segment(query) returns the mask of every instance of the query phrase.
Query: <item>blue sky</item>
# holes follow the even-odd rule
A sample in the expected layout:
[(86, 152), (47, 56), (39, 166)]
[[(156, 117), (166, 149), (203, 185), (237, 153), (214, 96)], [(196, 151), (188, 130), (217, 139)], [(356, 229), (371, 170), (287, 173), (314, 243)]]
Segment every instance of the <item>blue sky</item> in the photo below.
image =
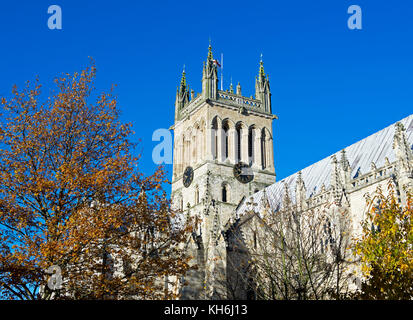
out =
[[(151, 154), (156, 142), (151, 141), (153, 131), (159, 128), (169, 128), (174, 119), (174, 98), (184, 63), (189, 84), (197, 92), (201, 91), (202, 62), (206, 59), (209, 37), (216, 57), (224, 53), (224, 85), (227, 89), (231, 76), (234, 83), (241, 82), (243, 94), (249, 96), (254, 93), (254, 82), (262, 52), (266, 72), (270, 75), (273, 111), (280, 119), (273, 122), (276, 173), (279, 180), (355, 142), (412, 113), (413, 89), (413, 24), (412, 20), (413, 6), (409, 1), (354, 0), (350, 1), (331, 0), (295, 1), (148, 1), (144, 2), (128, 1), (27, 0), (1, 2), (0, 7), (0, 95), (8, 95), (13, 84), (21, 85), (38, 75), (42, 83), (51, 84), (53, 78), (63, 72), (79, 71), (88, 64), (88, 55), (95, 59), (98, 70), (97, 91), (107, 90), (115, 82), (123, 120), (132, 122), (144, 152), (142, 161), (143, 169), (147, 174), (154, 170)], [(363, 15), (363, 30), (350, 30), (347, 26), (347, 8), (353, 4), (360, 5)], [(49, 30), (47, 8), (53, 4), (60, 5), (63, 13), (63, 30)], [(167, 166), (170, 174), (173, 167)]]

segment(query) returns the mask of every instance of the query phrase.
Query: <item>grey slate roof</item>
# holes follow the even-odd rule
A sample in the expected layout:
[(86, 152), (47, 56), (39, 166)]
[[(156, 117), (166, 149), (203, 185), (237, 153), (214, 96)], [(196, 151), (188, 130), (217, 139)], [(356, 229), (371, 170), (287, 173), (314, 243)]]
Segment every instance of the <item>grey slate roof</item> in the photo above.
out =
[[(345, 148), (347, 158), (351, 167), (351, 178), (354, 178), (358, 171), (360, 175), (370, 172), (371, 162), (374, 162), (378, 168), (384, 166), (386, 156), (390, 163), (396, 160), (395, 155), (392, 148), (395, 129), (395, 123)], [(330, 184), (331, 164), (331, 155), (301, 170), (302, 176), (306, 189), (306, 196), (309, 197), (314, 194), (318, 194), (323, 184), (328, 188)], [(271, 208), (276, 209), (280, 207), (282, 199), (284, 195), (284, 182), (288, 185), (289, 193), (291, 198), (295, 203), (295, 189), (298, 172), (281, 180), (266, 188), (265, 191)], [(399, 121), (401, 122), (406, 130), (406, 136), (411, 149), (413, 149), (413, 114)], [(252, 196), (254, 202), (260, 205), (263, 194), (263, 189)], [(250, 196), (238, 207), (237, 214), (241, 215), (246, 209), (246, 203), (250, 200)], [(337, 160), (341, 159), (341, 150), (335, 153)]]

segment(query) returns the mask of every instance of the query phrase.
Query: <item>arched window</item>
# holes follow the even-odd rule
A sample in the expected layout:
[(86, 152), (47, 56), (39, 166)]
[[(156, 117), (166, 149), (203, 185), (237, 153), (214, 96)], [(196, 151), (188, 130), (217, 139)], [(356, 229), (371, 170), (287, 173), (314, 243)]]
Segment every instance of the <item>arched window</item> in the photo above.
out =
[(181, 159), (181, 168), (180, 172), (182, 173), (186, 165), (186, 158), (187, 154), (186, 147), (186, 142), (185, 137), (183, 134), (181, 141), (181, 149), (182, 155), (180, 161)]
[(267, 152), (266, 139), (266, 134), (265, 129), (262, 130), (261, 139), (261, 148), (262, 166), (264, 170), (267, 166), (266, 156)]
[(237, 148), (236, 157), (236, 162), (240, 162), (241, 160), (241, 138), (241, 126), (239, 123), (236, 127), (236, 144)]
[(229, 126), (227, 121), (224, 121), (222, 129), (223, 127), (224, 141), (224, 159), (227, 159), (229, 156)]
[(227, 194), (228, 190), (227, 189), (227, 185), (224, 184), (222, 187), (222, 202), (226, 202), (228, 201)]
[(212, 148), (213, 158), (214, 160), (217, 159), (218, 149), (218, 140), (217, 123), (217, 118), (214, 118), (212, 122)]
[(191, 160), (190, 165), (192, 165), (196, 164), (197, 160), (197, 130), (195, 129), (196, 130), (193, 134), (191, 140)]
[(251, 126), (248, 131), (248, 156), (249, 164), (251, 165), (254, 161), (254, 128), (255, 127)]

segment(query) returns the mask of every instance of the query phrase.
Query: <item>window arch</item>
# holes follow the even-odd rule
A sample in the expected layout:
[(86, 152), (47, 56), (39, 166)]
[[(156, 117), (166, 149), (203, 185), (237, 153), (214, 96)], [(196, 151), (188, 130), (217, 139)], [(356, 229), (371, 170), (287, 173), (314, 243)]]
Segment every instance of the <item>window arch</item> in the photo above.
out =
[(241, 160), (241, 155), (242, 141), (241, 143), (242, 137), (241, 138), (242, 132), (242, 127), (240, 123), (239, 122), (236, 126), (236, 162), (240, 162)]
[(222, 126), (223, 132), (223, 142), (224, 144), (223, 149), (224, 155), (224, 159), (228, 159), (229, 155), (229, 126), (228, 121), (224, 121)]
[(215, 117), (212, 121), (212, 151), (213, 159), (215, 160), (217, 159), (218, 149), (218, 138), (217, 127), (218, 129), (217, 117)]
[(226, 203), (230, 201), (230, 188), (228, 184), (229, 183), (224, 182), (222, 185), (221, 190), (221, 200)]
[(227, 202), (228, 198), (227, 200), (227, 189), (226, 185), (223, 185), (222, 188), (222, 202)]
[(261, 132), (261, 151), (262, 167), (264, 170), (267, 166), (267, 156), (266, 158), (267, 153), (266, 136), (265, 127)]
[(248, 159), (250, 166), (255, 160), (256, 155), (254, 154), (255, 144), (255, 126), (253, 125), (248, 128)]

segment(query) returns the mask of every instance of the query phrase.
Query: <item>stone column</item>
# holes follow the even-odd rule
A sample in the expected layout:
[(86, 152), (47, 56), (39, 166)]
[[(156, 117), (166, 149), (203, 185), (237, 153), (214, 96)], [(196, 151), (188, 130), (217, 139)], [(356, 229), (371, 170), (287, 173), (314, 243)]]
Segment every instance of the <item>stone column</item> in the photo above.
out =
[(270, 137), (268, 137), (267, 144), (267, 148), (269, 156), (268, 168), (272, 170), (274, 169), (274, 160), (273, 143), (273, 139)]
[(268, 170), (272, 170), (274, 166), (273, 163), (273, 154), (272, 139), (268, 136), (266, 134), (265, 139), (265, 149), (266, 165), (266, 169)]
[(207, 124), (206, 133), (206, 152), (205, 159), (208, 160), (213, 160), (215, 157), (215, 130), (213, 127), (212, 123), (211, 122), (208, 126)]

